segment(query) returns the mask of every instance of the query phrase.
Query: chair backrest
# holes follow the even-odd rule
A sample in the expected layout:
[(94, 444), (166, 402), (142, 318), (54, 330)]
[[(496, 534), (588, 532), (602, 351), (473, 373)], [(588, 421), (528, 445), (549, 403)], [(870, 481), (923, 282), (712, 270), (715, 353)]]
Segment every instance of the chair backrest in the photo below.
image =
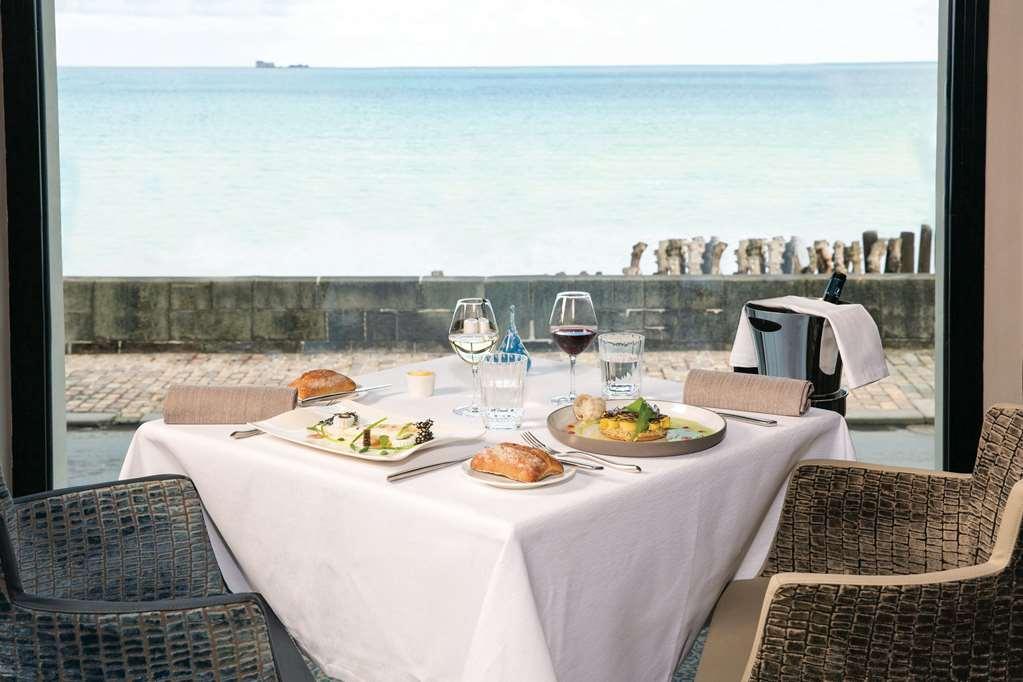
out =
[(11, 543), (9, 523), (13, 516), (13, 499), (6, 484), (2, 464), (0, 464), (0, 609), (10, 602), (10, 594), (8, 588), (8, 581), (13, 578), (17, 585), (17, 578), (16, 567), (7, 565), (7, 562), (16, 560), (13, 554), (13, 548)]
[(965, 507), (970, 512), (962, 521), (965, 526), (963, 530), (976, 539), (976, 562), (983, 562), (989, 558), (996, 538), (998, 526), (1012, 487), (1023, 478), (1023, 406), (1011, 404), (997, 404), (990, 408), (985, 415), (973, 474)]

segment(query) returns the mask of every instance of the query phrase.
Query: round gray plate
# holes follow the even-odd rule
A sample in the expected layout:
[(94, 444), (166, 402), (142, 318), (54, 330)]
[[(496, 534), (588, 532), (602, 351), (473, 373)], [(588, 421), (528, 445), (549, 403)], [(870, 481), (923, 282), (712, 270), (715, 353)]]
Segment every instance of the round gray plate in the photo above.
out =
[[(711, 430), (709, 435), (689, 440), (675, 441), (662, 440), (645, 442), (628, 442), (581, 437), (569, 432), (567, 427), (577, 422), (571, 405), (560, 408), (550, 413), (547, 419), (547, 427), (554, 438), (567, 447), (597, 454), (621, 457), (657, 457), (690, 454), (711, 448), (723, 440), (726, 430), (725, 419), (709, 410), (672, 401), (650, 400), (651, 404), (656, 405), (664, 415), (693, 421)], [(628, 404), (631, 400), (612, 400), (607, 403), (608, 407), (617, 407)]]

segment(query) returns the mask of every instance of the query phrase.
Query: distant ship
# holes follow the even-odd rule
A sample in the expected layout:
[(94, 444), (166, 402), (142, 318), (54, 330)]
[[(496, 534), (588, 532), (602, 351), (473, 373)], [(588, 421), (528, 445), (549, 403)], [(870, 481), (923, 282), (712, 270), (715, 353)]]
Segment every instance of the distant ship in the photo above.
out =
[(275, 63), (270, 61), (255, 60), (255, 68), (266, 69), (282, 68), (295, 69), (306, 69), (311, 68), (306, 64), (292, 64), (285, 67), (277, 67)]

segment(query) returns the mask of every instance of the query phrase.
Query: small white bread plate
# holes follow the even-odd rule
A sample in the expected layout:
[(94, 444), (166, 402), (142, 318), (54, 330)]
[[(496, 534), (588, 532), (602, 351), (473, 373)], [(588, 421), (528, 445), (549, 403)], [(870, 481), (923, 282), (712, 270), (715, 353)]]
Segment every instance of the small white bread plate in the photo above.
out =
[(563, 474), (552, 475), (535, 482), (519, 482), (506, 477), (476, 471), (471, 468), (471, 463), (468, 459), (461, 464), (461, 468), (467, 476), (480, 483), (504, 489), (530, 489), (553, 485), (567, 481), (575, 475), (575, 467), (565, 464)]
[(368, 425), (383, 417), (387, 417), (387, 423), (398, 424), (423, 420), (427, 417), (409, 417), (395, 414), (386, 410), (347, 400), (340, 400), (328, 406), (302, 407), (259, 422), (251, 422), (249, 426), (281, 439), (327, 452), (370, 461), (391, 462), (403, 461), (419, 451), (455, 442), (480, 438), (484, 433), (482, 429), (477, 430), (467, 429), (457, 430), (435, 425), (432, 429), (435, 439), (404, 450), (388, 450), (386, 455), (379, 450), (372, 449), (363, 453), (353, 449), (346, 443), (336, 443), (320, 438), (314, 438), (308, 428), (333, 414), (341, 412), (355, 412), (359, 417), (359, 423)]

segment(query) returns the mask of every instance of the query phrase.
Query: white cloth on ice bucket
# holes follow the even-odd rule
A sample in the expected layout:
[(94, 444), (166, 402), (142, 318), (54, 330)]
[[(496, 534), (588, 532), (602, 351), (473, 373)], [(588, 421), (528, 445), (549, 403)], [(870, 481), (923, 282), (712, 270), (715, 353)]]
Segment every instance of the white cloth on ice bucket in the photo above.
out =
[[(761, 306), (820, 316), (827, 320), (822, 337), (821, 369), (830, 374), (834, 372), (837, 356), (836, 350), (842, 355), (844, 383), (848, 388), (853, 389), (875, 382), (889, 375), (881, 339), (875, 321), (861, 304), (834, 304), (822, 300), (796, 296), (784, 296), (747, 302)], [(739, 322), (730, 358), (731, 366), (754, 367), (758, 364), (752, 329), (744, 306)]]

